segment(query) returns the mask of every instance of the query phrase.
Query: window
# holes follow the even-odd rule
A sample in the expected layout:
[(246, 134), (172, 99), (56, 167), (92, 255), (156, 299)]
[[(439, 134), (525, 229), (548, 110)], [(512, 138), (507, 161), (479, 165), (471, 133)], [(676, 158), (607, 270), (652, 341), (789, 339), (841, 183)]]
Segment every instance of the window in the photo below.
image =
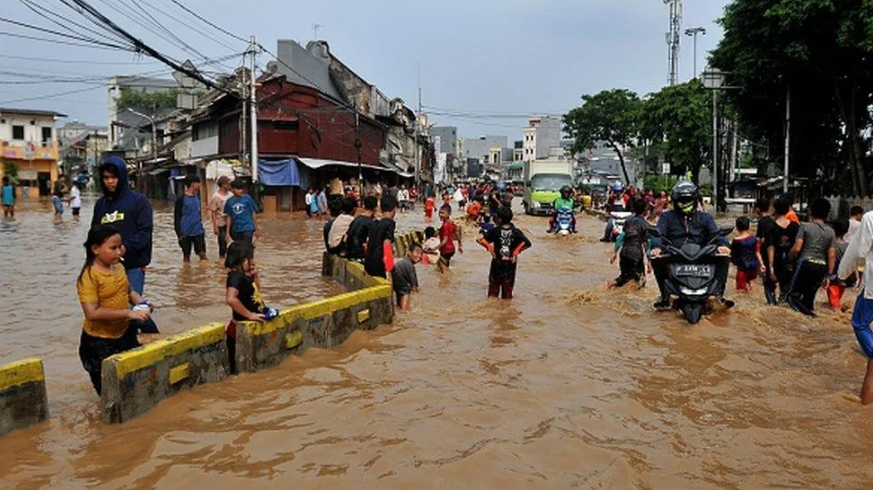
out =
[(278, 131), (295, 131), (299, 130), (299, 121), (273, 121), (273, 128)]
[(41, 140), (44, 145), (46, 144), (50, 144), (52, 140), (52, 134), (53, 132), (51, 127), (43, 127), (41, 128), (42, 140)]
[(208, 122), (210, 123), (199, 124), (194, 127), (192, 133), (192, 140), (196, 141), (208, 138), (218, 136), (218, 125), (213, 122)]
[(13, 125), (12, 128), (12, 139), (15, 140), (24, 140), (24, 126), (22, 125)]

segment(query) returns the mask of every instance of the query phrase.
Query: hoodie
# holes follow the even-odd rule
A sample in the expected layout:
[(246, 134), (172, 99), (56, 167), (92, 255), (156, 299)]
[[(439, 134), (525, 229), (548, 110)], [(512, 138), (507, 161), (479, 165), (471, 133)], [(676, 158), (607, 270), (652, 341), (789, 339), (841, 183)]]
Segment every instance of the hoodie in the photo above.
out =
[(115, 192), (110, 192), (104, 187), (101, 179), (101, 186), (104, 196), (95, 203), (93, 216), (91, 224), (92, 227), (102, 224), (111, 224), (119, 230), (126, 250), (124, 257), (124, 265), (126, 269), (140, 268), (149, 265), (151, 259), (153, 222), (152, 208), (148, 200), (140, 194), (130, 189), (126, 166), (123, 160), (114, 156), (106, 159), (101, 166), (100, 173), (107, 166), (112, 165), (117, 169), (118, 177), (118, 183)]

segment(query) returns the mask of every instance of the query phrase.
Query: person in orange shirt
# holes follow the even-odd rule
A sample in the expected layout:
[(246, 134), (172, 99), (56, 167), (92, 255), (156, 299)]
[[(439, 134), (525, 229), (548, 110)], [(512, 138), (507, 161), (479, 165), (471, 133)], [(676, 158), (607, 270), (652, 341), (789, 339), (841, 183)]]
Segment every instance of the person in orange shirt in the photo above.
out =
[[(108, 357), (140, 346), (136, 334), (136, 329), (130, 326), (131, 321), (145, 322), (150, 318), (153, 306), (131, 289), (124, 268), (120, 263), (123, 253), (121, 233), (112, 225), (98, 225), (90, 230), (85, 244), (86, 260), (77, 281), (78, 296), (85, 316), (79, 349), (80, 359), (98, 395), (102, 393), (102, 361)], [(136, 305), (132, 310), (130, 305)]]
[(426, 222), (432, 222), (433, 212), (435, 208), (435, 201), (433, 197), (427, 197), (425, 203), (424, 210)]
[(481, 213), (482, 205), (479, 201), (475, 200), (467, 207), (467, 213), (470, 220), (474, 222), (478, 222)]
[(785, 216), (785, 218), (792, 222), (800, 224), (801, 222), (799, 218), (793, 208), (794, 200), (793, 196), (789, 195), (783, 196), (789, 201), (790, 205), (788, 213)]

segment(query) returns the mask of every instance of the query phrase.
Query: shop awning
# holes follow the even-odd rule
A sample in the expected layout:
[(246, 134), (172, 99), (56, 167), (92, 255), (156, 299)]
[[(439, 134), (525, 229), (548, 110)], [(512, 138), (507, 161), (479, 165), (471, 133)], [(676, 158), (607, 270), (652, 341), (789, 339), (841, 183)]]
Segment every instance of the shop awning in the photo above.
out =
[[(354, 162), (348, 162), (332, 160), (309, 158), (298, 158), (297, 161), (302, 164), (312, 169), (316, 169), (327, 166), (336, 166), (357, 168), (358, 164)], [(396, 172), (394, 169), (363, 164), (365, 165), (361, 165), (362, 169), (373, 171)]]
[(297, 159), (291, 158), (279, 160), (268, 160), (258, 159), (258, 173), (259, 181), (265, 185), (270, 186), (300, 186), (300, 179)]

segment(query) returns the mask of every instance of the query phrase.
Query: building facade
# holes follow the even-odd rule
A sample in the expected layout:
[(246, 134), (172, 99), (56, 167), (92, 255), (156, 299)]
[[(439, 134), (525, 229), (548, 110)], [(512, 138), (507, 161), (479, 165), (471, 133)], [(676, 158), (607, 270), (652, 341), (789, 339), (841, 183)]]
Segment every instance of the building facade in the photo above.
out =
[(452, 126), (436, 126), (429, 129), (429, 134), (435, 141), (439, 137), (439, 146), (435, 148), (438, 153), (445, 153), (454, 155), (458, 155), (458, 141), (457, 128)]
[(29, 197), (49, 196), (51, 192), (51, 184), (58, 180), (60, 174), (58, 166), (59, 152), (56, 125), (57, 119), (67, 116), (56, 112), (50, 111), (0, 108), (0, 173), (8, 172), (16, 174), (19, 196), (26, 192)]
[(528, 125), (523, 131), (523, 161), (528, 161), (545, 158), (549, 157), (549, 149), (561, 146), (561, 138), (562, 128), (561, 121), (554, 117), (546, 116), (544, 117), (535, 117), (530, 119)]

